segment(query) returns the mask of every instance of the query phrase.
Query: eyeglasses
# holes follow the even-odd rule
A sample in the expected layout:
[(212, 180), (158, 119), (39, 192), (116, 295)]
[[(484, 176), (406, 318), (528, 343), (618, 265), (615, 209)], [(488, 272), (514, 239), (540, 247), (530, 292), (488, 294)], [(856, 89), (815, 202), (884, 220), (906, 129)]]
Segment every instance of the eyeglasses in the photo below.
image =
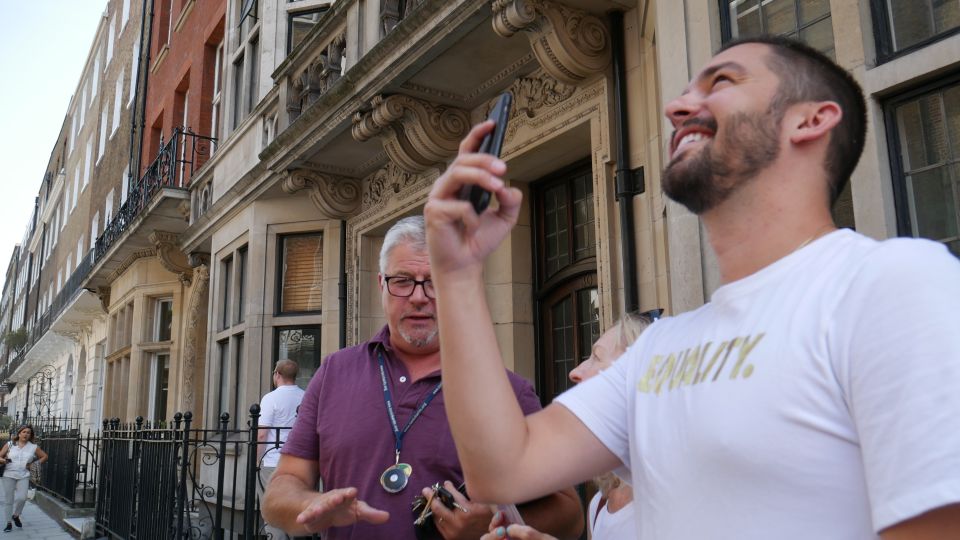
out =
[(416, 280), (406, 276), (385, 276), (384, 280), (386, 284), (387, 290), (391, 295), (399, 297), (408, 297), (412, 296), (417, 285), (421, 286), (424, 294), (428, 298), (435, 299), (435, 291), (431, 279), (421, 280)]

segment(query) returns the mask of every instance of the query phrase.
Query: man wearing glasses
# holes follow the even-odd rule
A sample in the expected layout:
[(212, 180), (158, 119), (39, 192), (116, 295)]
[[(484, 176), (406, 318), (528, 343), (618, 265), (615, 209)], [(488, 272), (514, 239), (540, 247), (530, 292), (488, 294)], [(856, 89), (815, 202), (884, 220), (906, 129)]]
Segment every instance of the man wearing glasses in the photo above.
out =
[[(434, 292), (422, 216), (402, 218), (386, 234), (381, 248), (378, 281), (386, 324), (370, 341), (336, 352), (323, 362), (310, 384), (262, 507), (267, 520), (292, 534), (301, 535), (325, 530), (325, 539), (416, 539), (411, 502), (424, 488), (439, 483), (454, 495), (459, 507), (451, 510), (434, 500), (431, 505), (436, 532), (427, 532), (427, 538), (479, 538), (486, 530), (494, 514), (488, 506), (473, 504), (457, 491), (463, 476), (447, 421), (440, 375), (440, 351)], [(520, 507), (525, 521), (560, 538), (576, 538), (582, 527), (582, 513), (573, 489), (566, 489)], [(529, 382), (507, 371), (512, 390), (526, 415), (540, 409), (539, 400)], [(318, 480), (322, 480), (324, 493), (316, 491)]]

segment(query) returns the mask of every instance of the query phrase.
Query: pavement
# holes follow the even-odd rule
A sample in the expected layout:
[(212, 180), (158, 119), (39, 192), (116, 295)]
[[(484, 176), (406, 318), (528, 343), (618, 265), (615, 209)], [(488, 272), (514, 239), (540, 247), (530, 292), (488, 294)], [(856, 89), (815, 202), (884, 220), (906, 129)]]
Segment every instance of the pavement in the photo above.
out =
[[(28, 500), (21, 515), (21, 520), (23, 524), (23, 528), (14, 527), (11, 532), (0, 532), (0, 540), (12, 539), (46, 540), (66, 540), (75, 538), (58, 524), (56, 520), (50, 517), (33, 502)], [(3, 523), (0, 528), (7, 524)]]

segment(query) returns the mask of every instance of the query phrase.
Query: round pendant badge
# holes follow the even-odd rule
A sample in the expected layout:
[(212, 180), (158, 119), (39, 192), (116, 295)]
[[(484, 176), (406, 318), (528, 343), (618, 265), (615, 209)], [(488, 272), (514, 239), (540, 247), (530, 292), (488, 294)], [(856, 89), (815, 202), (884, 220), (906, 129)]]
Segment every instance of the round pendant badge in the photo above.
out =
[(403, 463), (399, 463), (388, 468), (381, 474), (380, 482), (385, 491), (392, 493), (399, 493), (407, 486), (409, 478), (412, 473), (412, 468), (409, 464)]

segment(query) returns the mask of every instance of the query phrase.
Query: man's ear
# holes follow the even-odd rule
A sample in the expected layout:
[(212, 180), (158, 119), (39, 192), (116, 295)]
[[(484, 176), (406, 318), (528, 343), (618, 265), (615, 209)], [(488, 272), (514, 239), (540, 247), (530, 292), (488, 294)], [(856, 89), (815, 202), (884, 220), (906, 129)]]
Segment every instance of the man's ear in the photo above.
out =
[(384, 278), (383, 274), (378, 272), (377, 277), (378, 275), (378, 286), (380, 291), (382, 292), (384, 288), (385, 284), (383, 277)]
[(836, 102), (830, 101), (810, 102), (796, 105), (788, 115), (788, 128), (791, 129), (790, 141), (795, 144), (802, 144), (815, 141), (826, 135), (841, 121), (843, 113), (841, 108)]

